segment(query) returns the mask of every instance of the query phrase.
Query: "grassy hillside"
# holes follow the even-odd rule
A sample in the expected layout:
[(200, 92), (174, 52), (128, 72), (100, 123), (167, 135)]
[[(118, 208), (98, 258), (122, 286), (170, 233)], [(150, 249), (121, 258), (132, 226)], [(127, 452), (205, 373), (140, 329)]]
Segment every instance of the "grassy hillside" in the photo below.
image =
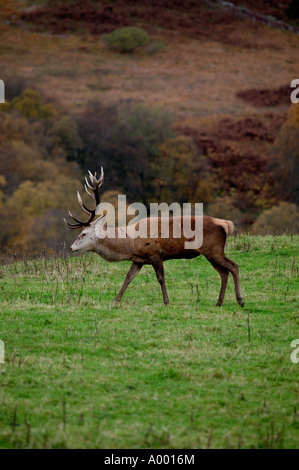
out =
[[(244, 110), (244, 102), (235, 96), (238, 91), (253, 87), (271, 89), (283, 85), (288, 85), (296, 75), (299, 39), (298, 35), (270, 28), (235, 16), (225, 10), (214, 9), (205, 2), (160, 2), (149, 7), (147, 2), (140, 2), (138, 7), (131, 1), (103, 2), (52, 2), (52, 7), (45, 6), (41, 9), (25, 10), (26, 2), (7, 0), (0, 17), (2, 76), (15, 76), (15, 69), (31, 86), (35, 86), (73, 108), (82, 107), (87, 100), (99, 98), (109, 102), (117, 102), (121, 99), (141, 99), (150, 105), (165, 106), (177, 113), (180, 119), (184, 116), (203, 117), (211, 115), (242, 114), (255, 112), (256, 106), (247, 105)], [(141, 26), (148, 30), (152, 43), (163, 41), (165, 48), (154, 48), (132, 55), (119, 55), (106, 50), (101, 40), (101, 34), (119, 27), (132, 24)], [(284, 101), (285, 106), (276, 111), (287, 110), (290, 101)]]
[(267, 448), (296, 447), (298, 443), (298, 364), (290, 363), (291, 341), (298, 338), (298, 289), (299, 237), (245, 237), (230, 238), (227, 255), (239, 263), (245, 302), (244, 310), (236, 304), (230, 279), (224, 307), (215, 308), (220, 285), (219, 276), (204, 259), (171, 261), (165, 264), (167, 285), (171, 304), (164, 308), (153, 270), (145, 267), (129, 288), (120, 306), (113, 305), (113, 298), (122, 283), (128, 264), (108, 264), (95, 255), (13, 262), (0, 267), (1, 339), (5, 342), (6, 362), (0, 365), (0, 447), (71, 448), (75, 447), (128, 448), (249, 448), (254, 447)]

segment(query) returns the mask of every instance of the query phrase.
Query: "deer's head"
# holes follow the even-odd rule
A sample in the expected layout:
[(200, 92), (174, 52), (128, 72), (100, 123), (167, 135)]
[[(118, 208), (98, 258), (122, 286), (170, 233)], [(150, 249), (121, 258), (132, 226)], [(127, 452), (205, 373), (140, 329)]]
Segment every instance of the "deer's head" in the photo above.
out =
[(94, 205), (94, 209), (89, 209), (83, 202), (79, 192), (77, 190), (77, 196), (79, 204), (82, 210), (90, 216), (87, 221), (80, 221), (72, 215), (73, 214), (69, 211), (70, 216), (75, 222), (75, 224), (71, 224), (64, 219), (63, 220), (70, 229), (76, 229), (84, 227), (84, 229), (73, 243), (69, 249), (71, 253), (94, 250), (98, 236), (97, 234), (102, 230), (105, 223), (105, 216), (100, 216), (97, 220), (93, 221), (96, 214), (96, 209), (100, 201), (99, 190), (103, 183), (104, 179), (104, 175), (103, 168), (101, 168), (101, 174), (98, 180), (95, 172), (94, 176), (89, 170), (89, 177), (90, 181), (86, 178), (85, 190), (89, 196), (93, 199)]

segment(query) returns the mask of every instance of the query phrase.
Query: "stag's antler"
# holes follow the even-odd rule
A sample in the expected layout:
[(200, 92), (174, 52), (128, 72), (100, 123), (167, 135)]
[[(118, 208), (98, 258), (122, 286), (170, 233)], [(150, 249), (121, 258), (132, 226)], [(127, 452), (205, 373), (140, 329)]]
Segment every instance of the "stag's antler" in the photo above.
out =
[[(94, 203), (94, 209), (91, 210), (85, 206), (80, 195), (79, 191), (77, 191), (77, 196), (79, 204), (82, 209), (85, 213), (89, 214), (88, 220), (84, 222), (80, 221), (74, 217), (70, 211), (69, 212), (70, 217), (77, 223), (75, 224), (71, 224), (64, 219), (63, 219), (67, 226), (72, 229), (75, 229), (88, 226), (94, 218), (96, 213), (96, 209), (100, 201), (99, 190), (103, 183), (104, 179), (104, 174), (103, 167), (101, 167), (101, 175), (97, 180), (97, 176), (96, 171), (94, 175), (88, 170), (90, 182), (85, 176), (86, 185), (85, 183), (85, 189), (88, 195), (93, 199)], [(88, 188), (94, 193), (92, 195), (89, 191)]]

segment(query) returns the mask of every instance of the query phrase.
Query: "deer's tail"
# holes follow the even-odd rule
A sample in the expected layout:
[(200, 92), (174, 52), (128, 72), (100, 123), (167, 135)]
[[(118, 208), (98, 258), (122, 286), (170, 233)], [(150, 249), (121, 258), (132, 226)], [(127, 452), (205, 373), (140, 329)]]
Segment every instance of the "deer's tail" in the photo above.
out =
[(225, 231), (227, 235), (228, 236), (233, 234), (235, 229), (233, 222), (228, 220), (220, 219), (215, 219), (215, 220), (217, 224), (222, 226)]

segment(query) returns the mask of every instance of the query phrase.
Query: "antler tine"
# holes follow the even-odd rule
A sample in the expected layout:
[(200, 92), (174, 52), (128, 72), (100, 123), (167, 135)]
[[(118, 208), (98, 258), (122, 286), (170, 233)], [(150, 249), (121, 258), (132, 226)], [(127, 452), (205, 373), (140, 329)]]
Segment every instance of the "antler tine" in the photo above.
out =
[(96, 172), (94, 176), (90, 171), (88, 171), (90, 180), (92, 185), (92, 189), (95, 190), (97, 186)]
[(89, 188), (89, 189), (93, 189), (91, 185), (90, 187), (90, 182), (89, 184), (88, 180), (86, 176), (85, 179), (86, 183)]
[(90, 215), (92, 212), (92, 210), (89, 210), (84, 204), (80, 195), (79, 191), (77, 191), (77, 196), (79, 204), (82, 210), (86, 213)]
[(100, 181), (101, 185), (101, 187), (104, 181), (104, 171), (102, 165), (101, 167), (101, 174), (99, 179)]
[(63, 219), (65, 223), (68, 227), (68, 228), (73, 229), (82, 228), (81, 222), (80, 224), (70, 224), (69, 221), (68, 223), (64, 217)]
[(93, 195), (88, 191), (87, 186), (85, 183), (84, 188), (85, 186), (85, 190), (89, 196), (93, 199)]
[(104, 176), (103, 166), (102, 168), (101, 166), (101, 174), (99, 180), (100, 182), (101, 180), (101, 184), (103, 184)]
[(78, 224), (82, 223), (78, 220), (78, 219), (74, 217), (70, 211), (68, 211), (69, 214), (72, 219)]

